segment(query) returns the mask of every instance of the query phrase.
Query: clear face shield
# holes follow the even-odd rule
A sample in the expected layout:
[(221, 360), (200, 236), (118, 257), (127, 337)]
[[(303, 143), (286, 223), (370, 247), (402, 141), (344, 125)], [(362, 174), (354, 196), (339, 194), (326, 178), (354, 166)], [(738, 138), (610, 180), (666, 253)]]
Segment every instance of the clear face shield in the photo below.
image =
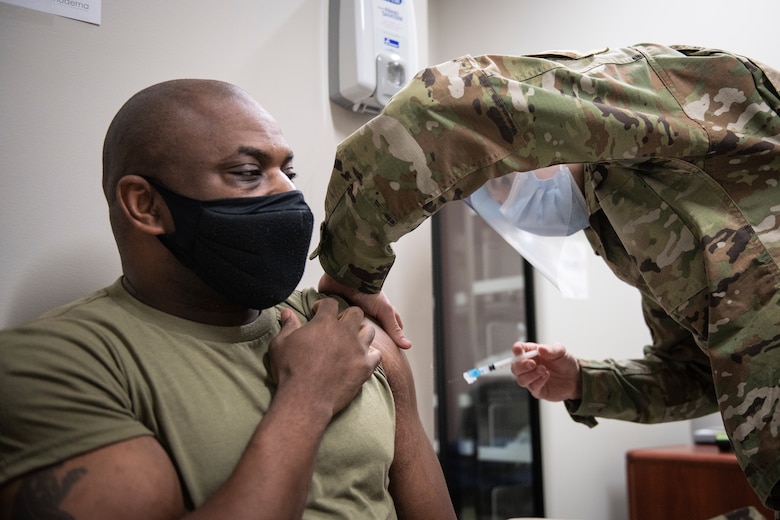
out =
[(561, 291), (564, 296), (572, 298), (582, 298), (586, 296), (587, 245), (572, 235), (588, 226), (588, 213), (585, 201), (567, 166), (560, 165), (527, 172), (516, 172), (489, 181), (465, 200), (476, 212), (524, 258)]

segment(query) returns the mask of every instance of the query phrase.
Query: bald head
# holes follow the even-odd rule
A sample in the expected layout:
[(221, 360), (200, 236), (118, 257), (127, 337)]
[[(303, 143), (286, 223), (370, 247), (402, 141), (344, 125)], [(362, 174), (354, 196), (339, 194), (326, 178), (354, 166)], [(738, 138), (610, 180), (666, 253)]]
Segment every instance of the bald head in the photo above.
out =
[[(304, 246), (280, 265), (285, 273), (305, 257), (311, 232), (305, 228), (307, 220), (294, 215), (289, 222), (255, 225), (267, 207), (257, 203), (257, 198), (282, 194), (294, 190), (293, 153), (276, 120), (242, 89), (220, 81), (187, 79), (164, 82), (144, 89), (129, 99), (120, 109), (108, 129), (104, 145), (104, 192), (109, 204), (109, 216), (123, 267), (123, 283), (138, 300), (171, 314), (206, 323), (237, 324), (253, 319), (266, 302), (244, 293), (247, 287), (265, 287), (265, 267), (246, 282), (230, 273), (247, 272), (246, 265), (270, 266), (264, 259), (247, 261), (245, 256), (277, 255), (277, 244), (285, 244), (284, 251), (294, 251), (287, 244), (296, 240)], [(227, 225), (219, 216), (223, 207), (240, 208)], [(242, 242), (248, 236), (260, 237), (252, 240), (254, 252)], [(192, 201), (210, 201), (212, 210)], [(305, 227), (286, 232), (296, 221)], [(284, 279), (281, 273), (267, 274), (278, 281)], [(223, 199), (247, 199), (231, 205)], [(282, 202), (298, 199), (300, 195), (292, 194)], [(274, 220), (284, 211), (270, 211)]]
[(213, 108), (215, 102), (228, 101), (250, 105), (255, 109), (263, 109), (245, 91), (231, 84), (214, 80), (180, 79), (156, 84), (137, 93), (123, 105), (108, 128), (103, 149), (103, 189), (110, 208), (114, 204), (117, 181), (127, 174), (159, 176), (165, 174), (175, 163), (180, 144), (192, 138), (194, 133), (203, 131), (209, 127), (209, 120), (214, 117)]

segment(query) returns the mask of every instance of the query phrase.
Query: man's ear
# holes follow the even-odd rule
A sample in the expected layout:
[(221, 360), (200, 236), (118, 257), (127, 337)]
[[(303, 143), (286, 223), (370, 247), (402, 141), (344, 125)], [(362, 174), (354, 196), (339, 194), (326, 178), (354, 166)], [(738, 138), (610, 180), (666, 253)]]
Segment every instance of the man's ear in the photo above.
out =
[(116, 191), (117, 202), (129, 225), (146, 234), (157, 235), (173, 232), (174, 226), (172, 217), (163, 199), (147, 180), (137, 175), (126, 175), (118, 181)]

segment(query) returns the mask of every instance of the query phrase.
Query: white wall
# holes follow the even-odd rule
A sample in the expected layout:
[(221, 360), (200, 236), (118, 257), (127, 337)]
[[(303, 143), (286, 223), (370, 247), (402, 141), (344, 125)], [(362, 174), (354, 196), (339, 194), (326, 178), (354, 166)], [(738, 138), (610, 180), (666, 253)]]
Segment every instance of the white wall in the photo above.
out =
[[(102, 25), (94, 26), (0, 2), (0, 328), (33, 318), (43, 311), (110, 283), (121, 274), (100, 185), (102, 138), (112, 117), (128, 96), (153, 83), (178, 77), (202, 77), (230, 81), (248, 90), (278, 119), (296, 155), (297, 183), (311, 205), (317, 222), (322, 220), (324, 196), (336, 144), (368, 119), (330, 104), (327, 85), (327, 0), (226, 0), (221, 2), (198, 0), (137, 0), (130, 2), (102, 1)], [(399, 260), (388, 281), (387, 292), (406, 318), (407, 333), (416, 346), (409, 354), (417, 380), (420, 405), (429, 436), (433, 433), (432, 391), (432, 317), (430, 236), (424, 230), (398, 243)], [(415, 4), (420, 32), (420, 62), (427, 53), (427, 0), (417, 0)], [(310, 262), (302, 286), (316, 285), (322, 271), (317, 261)], [(317, 229), (311, 247), (319, 240)]]
[[(603, 0), (595, 2), (573, 2), (566, 0), (490, 0), (483, 2), (468, 0), (429, 0), (429, 30), (431, 58), (436, 63), (463, 54), (525, 54), (554, 49), (588, 50), (644, 42), (675, 43), (717, 47), (741, 53), (780, 67), (780, 52), (773, 27), (780, 14), (780, 4), (773, 0), (748, 0), (738, 4), (724, 0), (656, 0), (651, 3), (620, 0)], [(632, 448), (691, 442), (690, 426), (687, 422), (650, 426), (602, 420), (599, 426), (591, 430), (570, 420), (561, 404), (542, 403), (542, 445), (546, 512), (548, 517), (589, 520), (619, 520), (627, 518), (625, 479), (625, 451)], [(598, 258), (590, 256), (588, 271), (590, 294), (588, 300), (567, 300), (544, 278), (536, 275), (538, 331), (539, 340), (544, 342), (561, 341), (581, 357), (597, 359), (608, 357), (640, 357), (642, 345), (650, 341), (642, 318), (638, 293), (616, 279)]]

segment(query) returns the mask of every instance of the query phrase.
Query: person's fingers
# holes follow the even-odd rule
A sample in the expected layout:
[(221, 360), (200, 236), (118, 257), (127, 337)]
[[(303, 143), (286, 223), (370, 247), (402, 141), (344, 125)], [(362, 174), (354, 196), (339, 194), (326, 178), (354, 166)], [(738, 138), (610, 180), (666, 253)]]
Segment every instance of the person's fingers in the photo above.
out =
[(513, 365), (512, 371), (519, 385), (527, 388), (535, 382), (544, 377), (547, 373), (546, 368), (539, 366), (535, 366), (530, 369), (518, 369)]
[(353, 304), (362, 308), (367, 315), (374, 317), (399, 348), (408, 349), (412, 347), (412, 342), (403, 334), (403, 322), (399, 313), (393, 306), (385, 294), (381, 292), (375, 294), (363, 293), (358, 290), (346, 286), (336, 281), (326, 273), (321, 278), (317, 289), (322, 293), (339, 295)]
[(545, 370), (540, 370), (541, 374), (534, 380), (529, 384), (525, 386), (532, 395), (533, 396), (538, 399), (543, 397), (543, 393), (545, 386), (549, 380), (550, 376), (549, 372)]
[(382, 327), (387, 333), (398, 347), (404, 349), (408, 349), (412, 347), (412, 342), (403, 334), (403, 325), (399, 314), (394, 310), (392, 311), (379, 313), (376, 317)]
[(277, 336), (283, 338), (288, 336), (297, 329), (301, 327), (301, 322), (297, 315), (289, 309), (282, 309), (280, 316), (281, 330)]
[(371, 345), (376, 335), (376, 329), (370, 324), (364, 322), (359, 329), (358, 336), (362, 344), (368, 349), (372, 348)]
[(313, 303), (312, 310), (314, 314), (313, 320), (319, 315), (322, 318), (328, 315), (334, 315), (338, 314), (338, 303), (335, 299), (331, 298), (322, 298)]
[(365, 314), (361, 308), (353, 306), (350, 306), (345, 309), (339, 313), (338, 320), (345, 323), (352, 324), (362, 324)]
[(372, 367), (372, 371), (377, 367), (382, 360), (382, 355), (380, 350), (372, 346), (370, 346), (367, 353), (367, 356)]

